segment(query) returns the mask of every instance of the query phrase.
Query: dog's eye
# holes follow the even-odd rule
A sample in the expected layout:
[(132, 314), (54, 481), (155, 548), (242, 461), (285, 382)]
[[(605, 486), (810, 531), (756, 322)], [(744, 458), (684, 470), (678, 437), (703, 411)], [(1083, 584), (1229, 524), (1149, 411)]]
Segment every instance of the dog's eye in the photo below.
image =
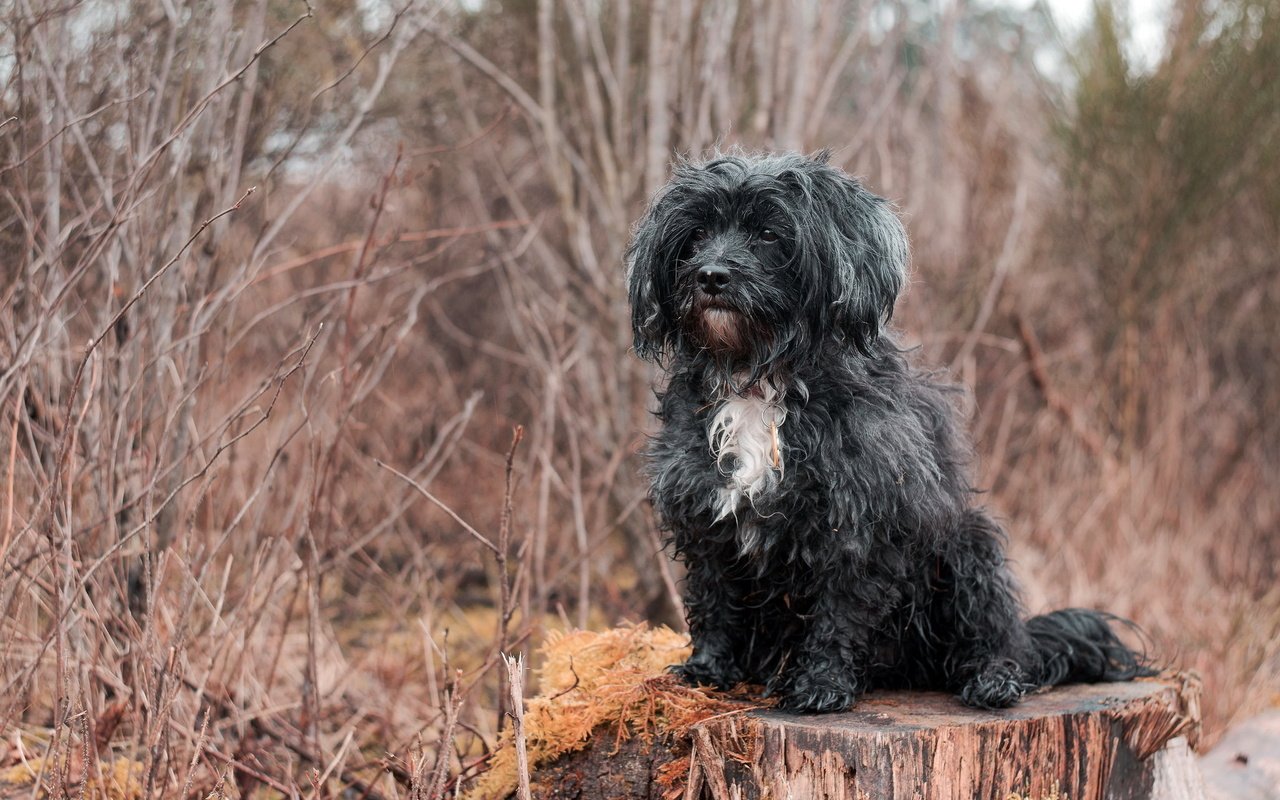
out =
[(767, 243), (774, 243), (778, 241), (779, 237), (777, 233), (772, 228), (765, 228), (760, 232), (759, 237), (760, 241)]
[(704, 241), (708, 236), (707, 230), (702, 227), (696, 227), (690, 235), (690, 242), (697, 243)]

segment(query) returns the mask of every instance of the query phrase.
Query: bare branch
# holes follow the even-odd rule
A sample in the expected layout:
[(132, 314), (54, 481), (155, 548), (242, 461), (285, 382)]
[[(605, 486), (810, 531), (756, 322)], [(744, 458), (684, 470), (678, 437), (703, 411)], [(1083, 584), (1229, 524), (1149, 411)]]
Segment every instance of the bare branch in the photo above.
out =
[(501, 551), (497, 546), (463, 519), (442, 501), (423, 487), (419, 483), (403, 473), (378, 459), (373, 459), (376, 465), (394, 474), (418, 491), (422, 495), (443, 511), (464, 528), (467, 532), (487, 549), (496, 555)]

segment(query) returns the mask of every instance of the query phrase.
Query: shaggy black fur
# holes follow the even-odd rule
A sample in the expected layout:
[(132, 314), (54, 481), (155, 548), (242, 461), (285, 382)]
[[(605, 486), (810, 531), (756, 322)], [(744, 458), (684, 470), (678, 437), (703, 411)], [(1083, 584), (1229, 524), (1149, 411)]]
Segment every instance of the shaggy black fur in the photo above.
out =
[[(822, 712), (848, 709), (865, 690), (880, 687), (947, 689), (974, 707), (1008, 707), (1033, 688), (1071, 681), (1121, 681), (1149, 672), (1140, 657), (1119, 641), (1102, 613), (1074, 608), (1024, 620), (1003, 551), (1003, 531), (977, 506), (966, 473), (968, 446), (955, 424), (952, 389), (911, 368), (885, 326), (905, 281), (909, 255), (906, 234), (891, 207), (820, 156), (721, 156), (704, 163), (682, 163), (638, 224), (626, 257), (636, 352), (666, 366), (670, 379), (660, 395), (662, 429), (650, 445), (652, 500), (675, 553), (687, 565), (684, 598), (694, 649), (687, 662), (672, 669), (691, 683), (727, 687), (743, 682), (763, 684), (788, 710)], [(727, 401), (768, 397), (765, 388), (775, 389), (781, 418), (768, 480), (726, 513), (725, 488), (739, 465), (735, 455), (716, 454), (708, 429)]]

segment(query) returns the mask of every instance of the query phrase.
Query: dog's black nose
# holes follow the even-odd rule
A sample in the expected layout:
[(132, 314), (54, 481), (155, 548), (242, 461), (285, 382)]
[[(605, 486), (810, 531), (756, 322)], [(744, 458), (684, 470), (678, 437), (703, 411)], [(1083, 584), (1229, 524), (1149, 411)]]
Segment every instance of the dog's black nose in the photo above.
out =
[(702, 267), (697, 274), (697, 280), (700, 287), (707, 295), (718, 295), (730, 281), (730, 272), (727, 267), (717, 264)]

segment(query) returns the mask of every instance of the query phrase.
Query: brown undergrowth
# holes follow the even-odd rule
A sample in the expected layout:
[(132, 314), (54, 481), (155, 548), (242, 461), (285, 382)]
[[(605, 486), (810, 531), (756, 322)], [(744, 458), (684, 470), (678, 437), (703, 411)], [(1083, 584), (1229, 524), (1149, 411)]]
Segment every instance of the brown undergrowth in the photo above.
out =
[[(590, 736), (613, 736), (617, 745), (635, 736), (650, 739), (657, 735), (683, 735), (696, 723), (716, 715), (744, 710), (751, 706), (685, 686), (666, 672), (666, 666), (683, 661), (689, 655), (688, 637), (662, 626), (631, 625), (599, 632), (581, 631), (551, 634), (541, 649), (540, 694), (526, 702), (524, 729), (531, 770), (585, 746)], [(487, 769), (467, 791), (466, 800), (499, 800), (510, 795), (517, 786), (517, 768), (512, 729), (508, 729), (499, 741)], [(666, 766), (659, 778), (675, 785), (689, 765), (678, 760)]]

